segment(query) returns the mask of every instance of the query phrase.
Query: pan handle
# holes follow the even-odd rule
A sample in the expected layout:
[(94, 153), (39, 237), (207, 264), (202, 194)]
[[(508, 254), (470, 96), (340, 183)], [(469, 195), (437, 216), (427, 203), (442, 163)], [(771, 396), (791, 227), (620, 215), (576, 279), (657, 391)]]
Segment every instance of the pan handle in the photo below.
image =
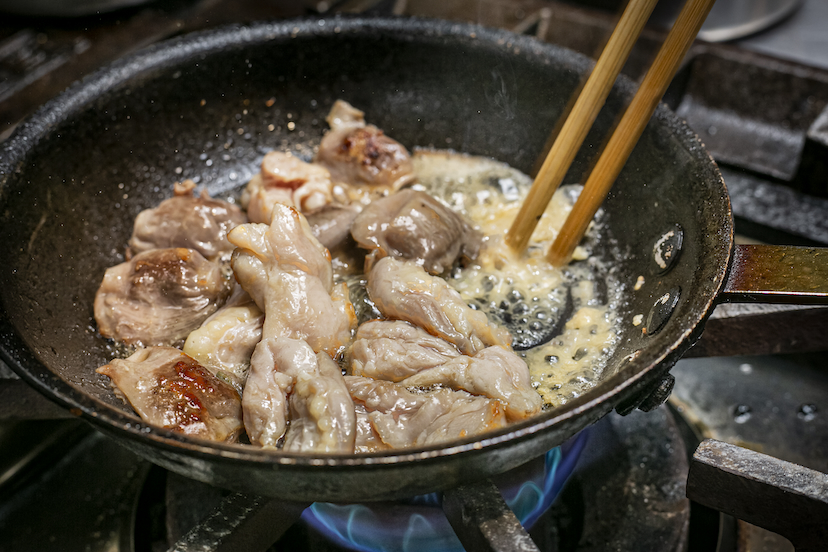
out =
[(761, 245), (736, 245), (728, 278), (717, 299), (718, 305), (704, 326), (704, 333), (684, 357), (698, 357), (795, 353), (825, 350), (825, 336), (828, 331), (828, 249), (801, 247)]
[(828, 248), (764, 245), (736, 245), (727, 281), (718, 298), (718, 302), (731, 302), (748, 303), (752, 302), (802, 304), (828, 304)]

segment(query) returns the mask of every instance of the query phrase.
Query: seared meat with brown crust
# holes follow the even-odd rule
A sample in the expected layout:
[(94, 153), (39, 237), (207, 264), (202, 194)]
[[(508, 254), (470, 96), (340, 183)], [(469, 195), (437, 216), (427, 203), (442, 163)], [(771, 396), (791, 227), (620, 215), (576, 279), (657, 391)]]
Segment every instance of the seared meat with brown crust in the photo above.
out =
[(331, 127), (320, 143), (316, 161), (328, 169), (334, 180), (358, 186), (366, 186), (381, 192), (395, 191), (414, 179), (413, 168), (409, 153), (403, 145), (387, 136), (375, 126), (365, 124), (363, 113), (341, 100), (336, 101), (327, 119)]
[(95, 298), (94, 311), (99, 330), (103, 336), (130, 344), (150, 345), (169, 345), (185, 338), (216, 310), (229, 294), (229, 287), (223, 277), (218, 264), (207, 260), (198, 251), (182, 248), (148, 250), (121, 264), (107, 269)]
[(153, 249), (160, 249), (177, 247), (195, 249), (208, 260), (215, 260), (220, 254), (232, 252), (233, 247), (226, 239), (227, 233), (237, 225), (247, 222), (247, 217), (238, 207), (228, 202), (211, 198), (205, 194), (199, 197), (191, 196), (191, 186), (184, 185), (176, 186), (176, 196), (164, 201), (156, 208), (144, 210), (136, 217), (132, 236), (129, 241), (129, 254), (133, 255)]
[(353, 237), (361, 247), (368, 249), (380, 249), (382, 254), (405, 260), (411, 260), (422, 266), (431, 274), (440, 274), (447, 270), (461, 257), (467, 261), (473, 260), (477, 257), (482, 241), (482, 235), (458, 214), (424, 192), (406, 189), (387, 197), (373, 201), (355, 218), (351, 230)]
[(197, 437), (219, 441), (235, 441), (242, 429), (242, 413), (240, 397), (234, 388), (214, 376), (196, 361), (179, 350), (171, 347), (153, 347), (139, 350), (127, 359), (116, 359), (96, 371), (108, 377), (145, 422)]

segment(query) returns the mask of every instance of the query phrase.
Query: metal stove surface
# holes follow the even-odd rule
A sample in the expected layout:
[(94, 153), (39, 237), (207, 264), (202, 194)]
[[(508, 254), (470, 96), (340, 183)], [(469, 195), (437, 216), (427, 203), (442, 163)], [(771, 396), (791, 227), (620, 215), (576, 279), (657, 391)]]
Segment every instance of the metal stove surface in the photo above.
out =
[[(690, 353), (714, 358), (682, 360), (672, 369), (677, 381), (670, 404), (677, 418), (664, 408), (650, 414), (610, 415), (594, 431), (617, 445), (604, 460), (587, 454), (557, 504), (531, 535), (544, 550), (792, 550), (786, 539), (694, 505), (688, 518), (683, 493), (687, 461), (682, 457), (703, 437), (723, 440), (828, 473), (828, 377), (825, 373), (828, 319), (824, 308), (804, 307), (724, 305), (716, 309), (702, 340)], [(732, 197), (737, 230), (748, 239), (783, 244), (828, 245), (828, 2), (805, 0), (792, 16), (771, 29), (731, 44), (696, 43), (665, 101), (690, 123), (719, 162)], [(615, 23), (614, 2), (565, 3), (542, 0), (469, 0), (462, 2), (424, 0), (269, 1), (231, 0), (178, 0), (76, 19), (35, 19), (3, 16), (0, 26), (0, 139), (7, 136), (19, 119), (92, 69), (146, 44), (182, 32), (235, 21), (289, 17), (328, 10), (359, 11), (378, 9), (402, 14), (467, 20), (529, 33), (593, 56)], [(155, 469), (73, 420), (54, 420), (66, 414), (29, 390), (0, 366), (0, 549), (9, 550), (159, 550), (167, 547), (166, 528), (157, 528), (159, 503), (148, 499), (143, 482)], [(624, 72), (638, 78), (664, 34), (655, 26), (645, 32)], [(745, 320), (758, 317), (766, 322), (763, 331), (745, 335)], [(303, 539), (326, 551), (325, 545), (292, 529), (282, 537)], [(671, 459), (656, 471), (656, 459)], [(663, 535), (648, 542), (643, 535)]]

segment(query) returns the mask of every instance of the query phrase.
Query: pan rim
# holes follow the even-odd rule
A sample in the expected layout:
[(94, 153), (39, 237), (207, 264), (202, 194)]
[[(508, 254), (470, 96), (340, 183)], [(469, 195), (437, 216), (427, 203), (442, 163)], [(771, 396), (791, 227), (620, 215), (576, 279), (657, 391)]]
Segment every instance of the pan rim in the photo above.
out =
[[(255, 464), (276, 464), (288, 467), (338, 466), (355, 469), (433, 460), (507, 446), (525, 441), (565, 420), (591, 411), (601, 416), (611, 410), (607, 406), (613, 398), (639, 391), (642, 383), (655, 368), (674, 362), (692, 345), (693, 338), (711, 309), (724, 282), (732, 250), (732, 221), (731, 217), (728, 251), (718, 269), (701, 318), (666, 347), (644, 354), (620, 372), (571, 402), (477, 439), (469, 439), (445, 445), (370, 454), (297, 454), (259, 449), (199, 440), (146, 424), (136, 417), (86, 395), (40, 363), (26, 347), (25, 341), (8, 322), (2, 305), (0, 328), (0, 357), (28, 383), (72, 412), (108, 430), (126, 434), (152, 446), (175, 451), (184, 449), (193, 454)], [(324, 34), (369, 29), (384, 33), (405, 33), (404, 39), (419, 37), (442, 37), (517, 49), (538, 54), (553, 52), (565, 62), (580, 67), (591, 67), (592, 62), (586, 57), (566, 49), (505, 31), (472, 24), (416, 18), (374, 18), (337, 16), (228, 26), (189, 34), (163, 41), (134, 53), (94, 72), (48, 102), (18, 127), (4, 144), (4, 155), (0, 162), (0, 202), (4, 194), (5, 183), (12, 173), (19, 171), (26, 158), (26, 153), (58, 123), (93, 102), (105, 90), (125, 83), (147, 72), (225, 47), (296, 38), (311, 38)], [(702, 147), (696, 135), (662, 104), (653, 116), (677, 133), (680, 139), (699, 145), (690, 153), (712, 166), (724, 189), (724, 184), (712, 158)], [(634, 87), (627, 79), (620, 79), (621, 92), (630, 94)]]

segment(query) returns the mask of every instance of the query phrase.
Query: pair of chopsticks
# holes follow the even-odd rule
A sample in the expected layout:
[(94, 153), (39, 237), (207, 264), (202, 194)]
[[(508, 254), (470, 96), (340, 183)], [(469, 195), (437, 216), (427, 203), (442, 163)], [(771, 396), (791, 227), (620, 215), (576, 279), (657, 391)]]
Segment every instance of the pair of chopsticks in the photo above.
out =
[[(547, 254), (548, 261), (557, 267), (566, 264), (638, 141), (713, 5), (716, 0), (687, 0), (637, 91), (590, 174), (578, 199)], [(520, 252), (527, 246), (532, 233), (556, 190), (559, 186), (605, 101), (633, 46), (658, 0), (630, 0), (538, 173), (526, 199), (506, 236), (506, 243), (514, 250)]]

